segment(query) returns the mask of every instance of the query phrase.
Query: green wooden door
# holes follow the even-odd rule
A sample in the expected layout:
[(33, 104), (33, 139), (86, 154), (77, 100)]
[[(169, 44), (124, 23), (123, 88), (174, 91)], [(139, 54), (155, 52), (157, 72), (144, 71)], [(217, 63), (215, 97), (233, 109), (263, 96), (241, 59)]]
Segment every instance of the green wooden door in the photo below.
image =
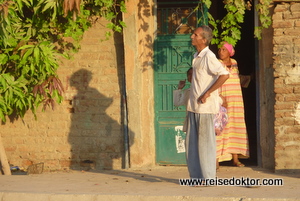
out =
[[(188, 69), (192, 66), (192, 58), (195, 50), (191, 43), (190, 37), (193, 30), (197, 25), (199, 21), (198, 20), (201, 12), (195, 9), (198, 4), (191, 3), (189, 6), (183, 7), (181, 3), (180, 8), (170, 6), (169, 3), (158, 3), (158, 33), (155, 42), (154, 66), (155, 70), (154, 78), (155, 100), (155, 119), (156, 141), (156, 160), (157, 164), (166, 165), (182, 165), (186, 164), (185, 153), (185, 133), (181, 131), (186, 114), (186, 110), (185, 106), (175, 107), (173, 104), (173, 90), (177, 89), (178, 82), (187, 78), (186, 73)], [(186, 87), (189, 87), (189, 82)]]
[(191, 66), (192, 57), (194, 50), (190, 43), (190, 39), (189, 35), (167, 35), (165, 36), (158, 36), (156, 40), (155, 67), (155, 90), (156, 140), (156, 155), (158, 164), (185, 164), (185, 151), (184, 147), (185, 133), (182, 132), (182, 126), (186, 115), (185, 106), (175, 107), (173, 104), (173, 90), (177, 89), (178, 81), (186, 79), (186, 72)]

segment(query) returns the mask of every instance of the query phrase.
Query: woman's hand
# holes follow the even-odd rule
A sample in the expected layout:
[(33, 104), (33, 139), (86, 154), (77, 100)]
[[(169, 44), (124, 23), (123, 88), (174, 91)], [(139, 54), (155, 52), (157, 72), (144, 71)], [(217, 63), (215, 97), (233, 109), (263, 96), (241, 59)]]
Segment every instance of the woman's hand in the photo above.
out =
[(224, 96), (220, 94), (219, 95), (221, 98), (223, 103), (222, 104), (223, 107), (227, 108), (228, 105), (226, 100)]

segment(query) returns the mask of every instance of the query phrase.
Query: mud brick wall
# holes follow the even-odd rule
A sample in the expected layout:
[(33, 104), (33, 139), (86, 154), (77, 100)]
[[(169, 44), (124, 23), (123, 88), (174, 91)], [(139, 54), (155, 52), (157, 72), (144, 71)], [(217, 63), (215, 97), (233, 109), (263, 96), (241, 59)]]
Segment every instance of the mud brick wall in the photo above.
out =
[(104, 38), (105, 28), (105, 22), (98, 20), (96, 24), (85, 34), (81, 44), (81, 50), (73, 56), (72, 60), (64, 60), (61, 64), (58, 72), (65, 89), (64, 101), (61, 105), (57, 105), (54, 111), (48, 108), (46, 112), (38, 112), (36, 121), (30, 112), (25, 115), (24, 119), (19, 119), (12, 122), (8, 120), (7, 123), (0, 126), (0, 130), (7, 155), (10, 164), (27, 168), (29, 165), (43, 162), (45, 166), (44, 171), (51, 171), (69, 169), (109, 169), (113, 168), (118, 169), (122, 167), (123, 149), (124, 151), (123, 140), (121, 109), (121, 84), (124, 69), (123, 60), (123, 45), (122, 36), (118, 35), (112, 37), (107, 41), (100, 41)]
[(274, 38), (273, 42), (274, 46), (274, 75), (275, 79), (274, 84), (274, 89), (276, 94), (275, 99), (276, 102), (274, 107), (275, 111), (275, 172), (300, 172), (300, 90), (300, 12), (300, 3), (281, 3), (276, 5), (274, 12), (273, 18)]

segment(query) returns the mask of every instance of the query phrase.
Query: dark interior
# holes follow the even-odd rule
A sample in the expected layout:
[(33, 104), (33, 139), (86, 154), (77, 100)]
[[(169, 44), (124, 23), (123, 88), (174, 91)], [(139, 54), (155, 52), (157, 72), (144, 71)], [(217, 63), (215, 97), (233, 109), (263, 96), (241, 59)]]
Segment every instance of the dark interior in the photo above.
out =
[[(256, 110), (257, 110), (256, 103), (257, 98), (255, 72), (256, 66), (256, 40), (254, 37), (254, 13), (253, 8), (251, 11), (247, 10), (245, 14), (244, 22), (241, 26), (241, 40), (236, 43), (235, 50), (235, 55), (232, 57), (237, 60), (240, 74), (243, 75), (251, 75), (251, 81), (247, 88), (242, 88), (243, 97), (244, 99), (245, 117), (249, 141), (250, 157), (249, 159), (242, 159), (242, 162), (246, 165), (257, 165), (257, 141)], [(215, 19), (222, 19), (226, 12), (224, 5), (222, 1), (214, 1), (209, 11), (210, 11)], [(211, 48), (217, 55), (217, 49), (216, 45), (212, 45)], [(223, 162), (225, 166), (229, 162), (224, 162)]]

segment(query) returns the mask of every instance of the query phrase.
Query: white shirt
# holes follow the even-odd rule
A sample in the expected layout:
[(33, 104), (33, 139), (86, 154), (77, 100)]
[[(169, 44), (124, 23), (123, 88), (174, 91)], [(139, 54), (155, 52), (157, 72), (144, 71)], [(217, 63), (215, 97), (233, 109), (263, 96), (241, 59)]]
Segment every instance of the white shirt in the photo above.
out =
[(222, 63), (218, 60), (213, 52), (206, 46), (199, 54), (195, 53), (193, 61), (193, 72), (190, 90), (190, 97), (188, 101), (187, 107), (187, 111), (198, 113), (204, 113), (215, 114), (219, 112), (220, 105), (219, 104), (219, 97), (218, 90), (216, 90), (209, 95), (211, 96), (207, 98), (205, 103), (199, 104), (197, 103), (197, 99), (209, 89), (216, 81), (220, 75), (225, 75), (230, 73), (224, 68)]

